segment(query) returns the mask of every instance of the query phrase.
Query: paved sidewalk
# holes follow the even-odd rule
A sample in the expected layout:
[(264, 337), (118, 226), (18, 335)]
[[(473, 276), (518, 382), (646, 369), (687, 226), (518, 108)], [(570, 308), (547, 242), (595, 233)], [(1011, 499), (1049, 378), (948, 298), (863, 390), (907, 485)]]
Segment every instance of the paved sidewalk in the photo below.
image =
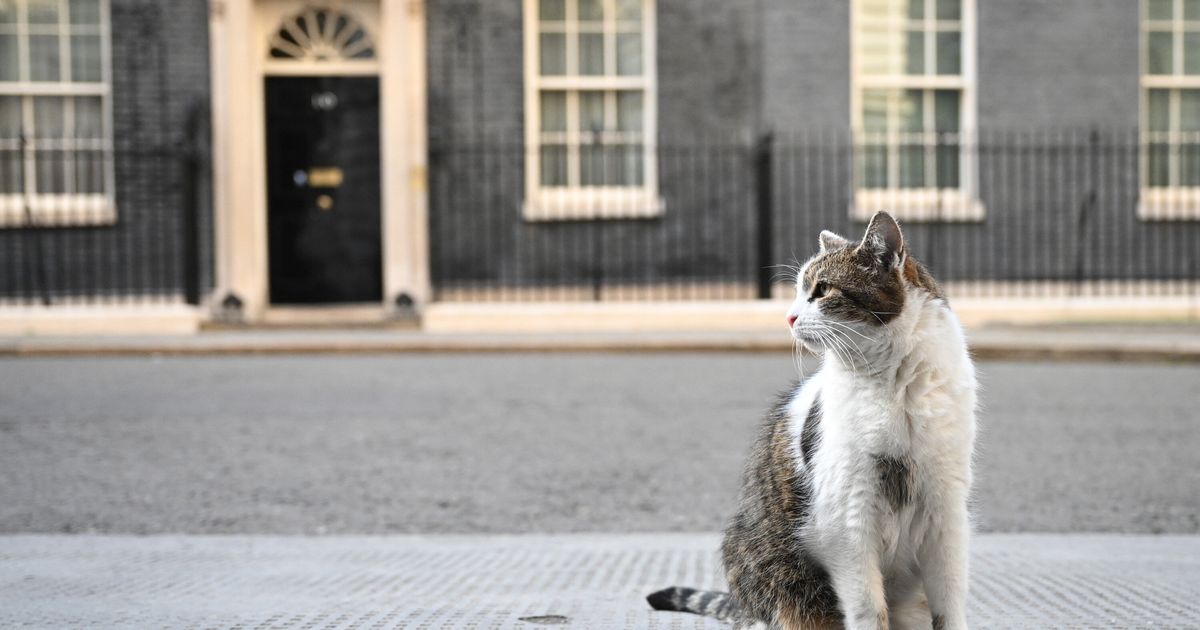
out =
[[(653, 589), (674, 584), (721, 588), (716, 554), (718, 538), (710, 534), (340, 537), (323, 538), (218, 536), (105, 537), (101, 536), (0, 536), (0, 627), (67, 628), (167, 627), (242, 628), (533, 628), (551, 624), (582, 628), (718, 628), (722, 625), (691, 615), (650, 611), (642, 597)], [(1200, 537), (1172, 537), (1072, 535), (981, 535), (973, 542), (973, 570), (969, 617), (973, 628), (1194, 628), (1200, 625)]]
[[(687, 332), (630, 332), (518, 334), (438, 333), (382, 328), (338, 329), (225, 329), (178, 336), (0, 337), (0, 356), (195, 354), (372, 353), (560, 351), (568, 352), (743, 351), (788, 352), (793, 344), (781, 325), (778, 330)], [(1200, 324), (1122, 325), (987, 326), (968, 330), (969, 342), (977, 359), (1061, 360), (1102, 360), (1200, 362)]]

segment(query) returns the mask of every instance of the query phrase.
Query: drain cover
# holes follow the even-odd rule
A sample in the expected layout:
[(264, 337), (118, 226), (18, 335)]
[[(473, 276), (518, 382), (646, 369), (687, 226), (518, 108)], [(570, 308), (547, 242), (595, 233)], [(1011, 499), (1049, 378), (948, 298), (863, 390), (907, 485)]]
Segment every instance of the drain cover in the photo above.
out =
[(561, 615), (543, 615), (539, 616), (520, 617), (518, 620), (529, 623), (543, 625), (564, 625), (569, 622), (569, 618)]

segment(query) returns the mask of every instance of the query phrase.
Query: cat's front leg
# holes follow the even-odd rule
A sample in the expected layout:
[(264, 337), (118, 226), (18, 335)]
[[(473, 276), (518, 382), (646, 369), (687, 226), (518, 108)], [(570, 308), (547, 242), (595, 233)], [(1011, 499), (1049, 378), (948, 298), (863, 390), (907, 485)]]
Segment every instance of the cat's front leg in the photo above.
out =
[(865, 538), (854, 537), (843, 550), (841, 561), (830, 566), (830, 577), (844, 617), (844, 622), (846, 630), (885, 630), (889, 628), (888, 613), (882, 575), (878, 561), (878, 554)]
[(919, 561), (934, 630), (963, 630), (967, 629), (966, 614), (966, 603), (968, 572), (968, 555), (969, 523), (964, 500), (956, 500), (936, 511), (925, 539), (919, 550)]
[(846, 630), (885, 630), (889, 629), (888, 612), (884, 599), (882, 576), (877, 567), (861, 567), (854, 570), (843, 570), (832, 576), (834, 585), (844, 617)]

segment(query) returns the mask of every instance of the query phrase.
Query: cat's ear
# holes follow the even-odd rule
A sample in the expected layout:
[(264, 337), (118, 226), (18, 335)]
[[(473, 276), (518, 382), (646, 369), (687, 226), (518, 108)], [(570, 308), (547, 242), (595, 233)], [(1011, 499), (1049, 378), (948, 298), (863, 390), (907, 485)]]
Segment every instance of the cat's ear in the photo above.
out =
[(820, 252), (824, 253), (830, 250), (842, 248), (849, 244), (848, 240), (828, 230), (823, 230), (819, 236)]
[(886, 212), (880, 211), (873, 216), (867, 228), (858, 251), (864, 251), (870, 254), (883, 265), (893, 268), (901, 266), (905, 253), (905, 246), (902, 234), (898, 225), (894, 218)]

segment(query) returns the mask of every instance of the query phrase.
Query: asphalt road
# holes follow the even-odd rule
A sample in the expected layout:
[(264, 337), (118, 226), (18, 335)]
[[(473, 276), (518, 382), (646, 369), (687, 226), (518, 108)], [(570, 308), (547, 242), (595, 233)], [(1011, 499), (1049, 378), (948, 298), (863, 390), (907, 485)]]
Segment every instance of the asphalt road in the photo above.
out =
[[(714, 531), (721, 528), (733, 505), (743, 457), (762, 411), (796, 373), (789, 356), (721, 354), (645, 355), (443, 355), (37, 359), (0, 359), (0, 532), (211, 533), (357, 533)], [(982, 363), (984, 392), (975, 499), (978, 530), (1200, 533), (1200, 366), (1097, 364)]]

